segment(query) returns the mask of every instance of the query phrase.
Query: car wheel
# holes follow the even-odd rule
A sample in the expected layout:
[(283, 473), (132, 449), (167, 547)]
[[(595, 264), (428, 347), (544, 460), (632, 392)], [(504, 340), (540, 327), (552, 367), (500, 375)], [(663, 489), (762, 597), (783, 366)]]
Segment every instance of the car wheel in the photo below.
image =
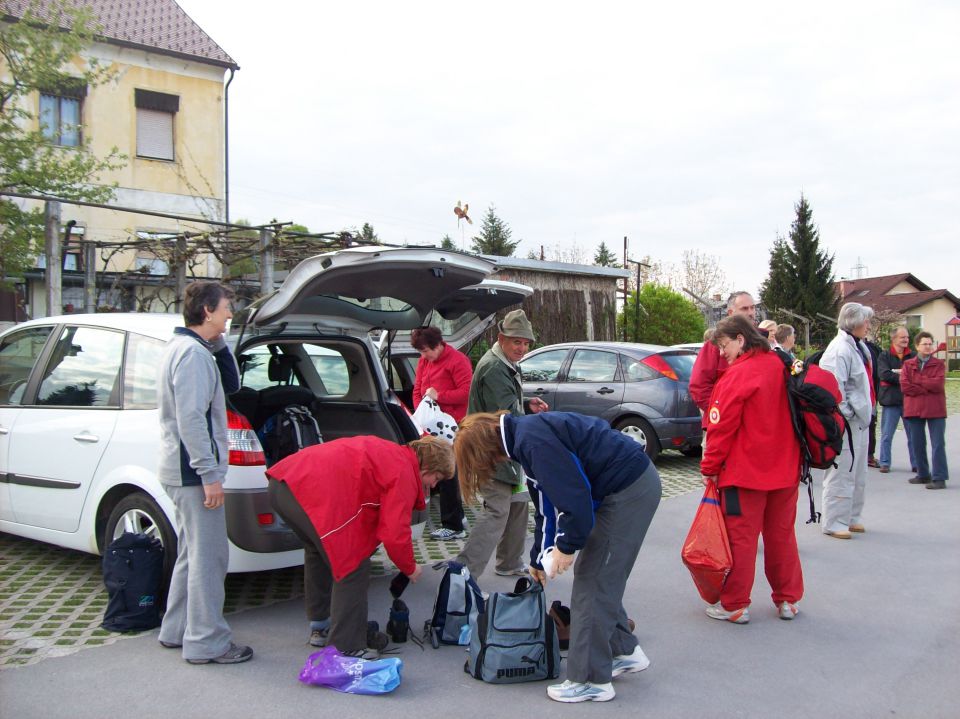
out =
[(103, 546), (104, 550), (113, 540), (118, 538), (125, 532), (141, 533), (159, 539), (164, 549), (163, 578), (159, 594), (161, 610), (165, 609), (168, 588), (177, 553), (177, 537), (163, 510), (148, 494), (139, 491), (129, 494), (120, 500), (110, 514), (105, 527)]
[(651, 461), (654, 461), (658, 456), (661, 450), (659, 441), (651, 425), (646, 420), (641, 417), (628, 417), (617, 422), (614, 428), (638, 442), (643, 446), (646, 453)]

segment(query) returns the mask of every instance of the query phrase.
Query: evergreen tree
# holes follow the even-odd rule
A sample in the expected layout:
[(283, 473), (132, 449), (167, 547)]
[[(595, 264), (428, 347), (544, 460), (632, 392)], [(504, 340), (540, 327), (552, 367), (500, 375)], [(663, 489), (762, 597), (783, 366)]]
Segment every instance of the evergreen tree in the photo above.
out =
[(373, 227), (370, 223), (364, 223), (358, 236), (358, 240), (364, 243), (371, 244), (380, 244), (380, 240)]
[(512, 232), (507, 223), (497, 216), (494, 205), (491, 204), (488, 209), (482, 221), (480, 234), (472, 238), (472, 251), (477, 254), (505, 257), (511, 256), (519, 244), (519, 241), (511, 241)]
[(605, 267), (609, 267), (620, 266), (616, 255), (606, 246), (605, 242), (601, 242), (593, 259), (595, 265)]
[(441, 242), (440, 248), (444, 250), (454, 250), (458, 249), (449, 234), (445, 234)]
[[(812, 319), (816, 323), (820, 314), (836, 316), (838, 300), (833, 284), (834, 280), (832, 266), (835, 257), (820, 248), (819, 228), (813, 223), (811, 205), (802, 194), (800, 200), (795, 206), (795, 214), (788, 240), (778, 237), (771, 252), (770, 263), (770, 273), (761, 288), (761, 299), (768, 310), (786, 309)], [(831, 336), (835, 328), (820, 324), (815, 324), (812, 330), (813, 342), (822, 343)]]

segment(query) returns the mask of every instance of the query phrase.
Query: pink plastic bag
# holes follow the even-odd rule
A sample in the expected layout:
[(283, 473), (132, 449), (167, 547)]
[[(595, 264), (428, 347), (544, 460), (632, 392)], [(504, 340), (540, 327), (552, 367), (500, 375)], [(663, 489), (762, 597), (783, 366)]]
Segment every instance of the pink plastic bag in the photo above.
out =
[(402, 661), (398, 658), (368, 660), (343, 656), (334, 646), (330, 646), (310, 655), (299, 675), (299, 680), (304, 683), (328, 687), (341, 692), (368, 695), (386, 694), (394, 690), (400, 684)]
[(682, 548), (681, 557), (683, 562), (688, 569), (701, 596), (706, 602), (713, 604), (719, 601), (722, 588), (733, 564), (729, 541), (719, 501), (716, 483), (711, 481), (707, 486), (691, 527)]

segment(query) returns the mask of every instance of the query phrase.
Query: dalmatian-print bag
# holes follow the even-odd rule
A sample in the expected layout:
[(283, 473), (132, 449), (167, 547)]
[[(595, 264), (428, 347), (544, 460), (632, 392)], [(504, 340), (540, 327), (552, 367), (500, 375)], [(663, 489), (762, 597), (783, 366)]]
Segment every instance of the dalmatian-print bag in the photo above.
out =
[(452, 443), (458, 427), (452, 416), (442, 411), (436, 401), (429, 397), (425, 397), (418, 406), (412, 416), (415, 423), (420, 429), (422, 434), (427, 434), (447, 441)]

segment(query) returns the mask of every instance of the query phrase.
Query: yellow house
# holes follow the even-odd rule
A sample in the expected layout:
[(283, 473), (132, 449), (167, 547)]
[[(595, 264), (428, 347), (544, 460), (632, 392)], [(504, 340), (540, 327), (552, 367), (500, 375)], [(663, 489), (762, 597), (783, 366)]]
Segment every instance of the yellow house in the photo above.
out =
[[(69, 146), (83, 143), (101, 158), (115, 146), (129, 158), (123, 168), (100, 176), (103, 183), (118, 183), (112, 206), (177, 216), (181, 219), (65, 204), (61, 207), (61, 226), (75, 220), (70, 239), (98, 242), (97, 272), (102, 272), (97, 306), (129, 310), (169, 309), (174, 296), (168, 277), (169, 255), (158, 249), (171, 247), (173, 234), (210, 230), (203, 220), (226, 221), (228, 200), (226, 139), (228, 87), (239, 65), (172, 0), (85, 0), (100, 28), (98, 39), (74, 60), (78, 67), (93, 57), (114, 70), (113, 80), (95, 87), (68, 87), (35, 95), (35, 113), (52, 143)], [(62, 301), (65, 311), (83, 311), (81, 242), (74, 242), (64, 256)], [(43, 258), (38, 259), (38, 270), (27, 274), (26, 302), (29, 315), (48, 315), (44, 297)], [(211, 254), (196, 257), (189, 274), (200, 277), (220, 277), (222, 268)], [(4, 11), (15, 18), (21, 16), (30, 3), (22, 0), (4, 0)], [(82, 132), (70, 129), (73, 124), (82, 125)]]
[[(932, 289), (910, 273), (852, 280), (842, 280), (835, 283), (841, 302), (857, 302), (870, 307), (877, 313), (897, 314), (902, 315), (908, 327), (926, 330), (932, 334), (937, 345), (947, 342), (948, 323), (960, 313), (960, 300), (946, 289)], [(885, 343), (887, 338), (881, 338)]]

